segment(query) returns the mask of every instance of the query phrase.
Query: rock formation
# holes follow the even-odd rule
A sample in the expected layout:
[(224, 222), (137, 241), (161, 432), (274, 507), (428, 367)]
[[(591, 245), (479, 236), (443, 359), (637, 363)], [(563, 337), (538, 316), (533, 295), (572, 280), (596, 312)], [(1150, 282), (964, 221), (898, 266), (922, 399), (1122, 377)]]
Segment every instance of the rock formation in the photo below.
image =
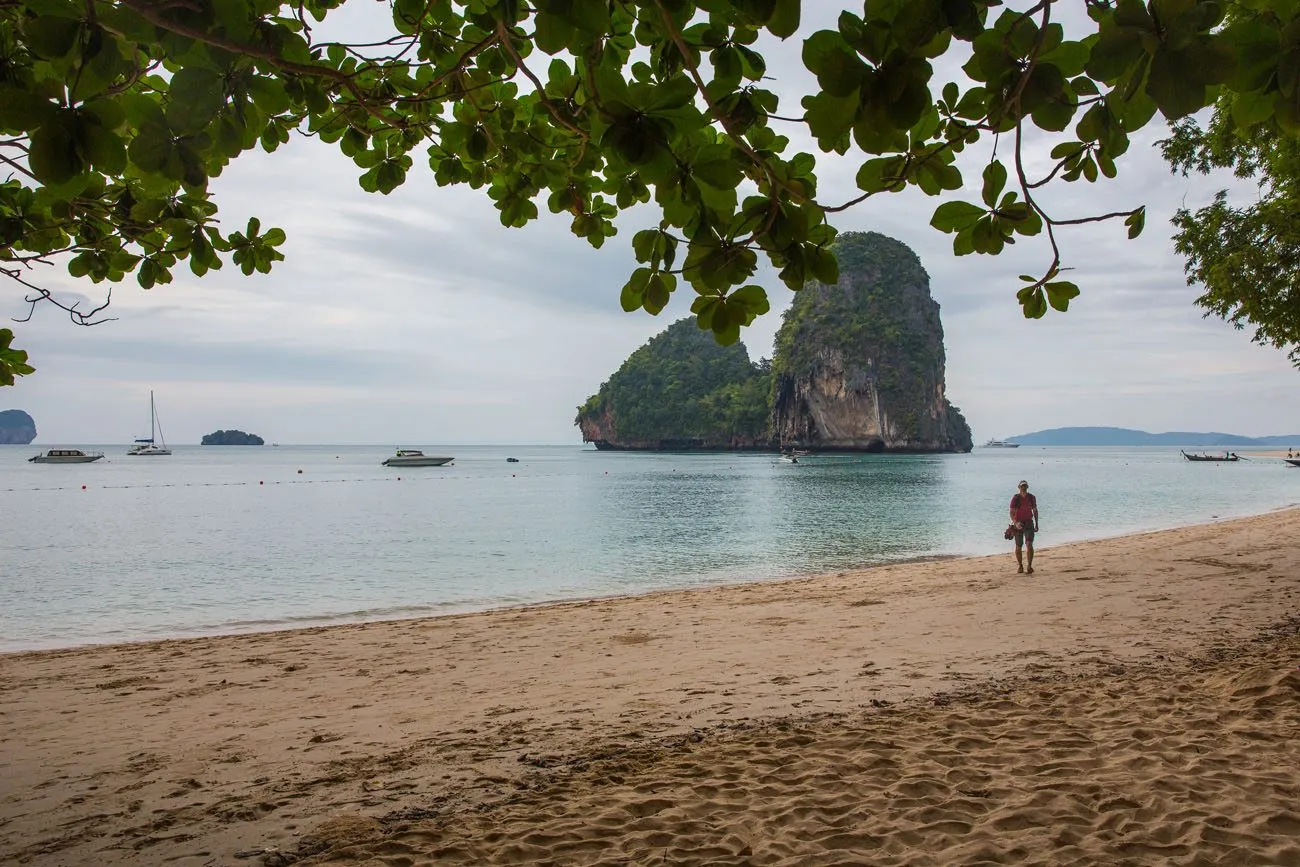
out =
[(959, 412), (945, 397), (945, 359), (938, 305), (930, 295), (929, 279), (918, 258), (906, 245), (878, 233), (843, 233), (835, 242), (841, 277), (836, 285), (811, 284), (798, 293), (777, 336), (774, 362), (773, 434), (780, 444), (818, 450), (859, 451), (969, 451), (972, 446), (970, 429)]
[(964, 419), (945, 397), (945, 360), (938, 304), (930, 296), (928, 276), (913, 252), (902, 243), (876, 233), (845, 233), (835, 242), (841, 277), (836, 285), (810, 284), (799, 292), (783, 319), (772, 363), (751, 364), (742, 345), (721, 348), (690, 319), (681, 320), (633, 354), (582, 408), (576, 420), (585, 440), (602, 449), (676, 450), (685, 449), (769, 449), (794, 447), (819, 451), (866, 451), (949, 452), (971, 450), (971, 433)]
[(0, 444), (11, 444), (26, 445), (31, 443), (36, 437), (37, 433), (34, 421), (30, 415), (22, 410), (13, 409), (0, 411)]
[(771, 440), (768, 430), (770, 380), (766, 368), (751, 363), (742, 343), (725, 348), (717, 344), (710, 332), (701, 332), (693, 319), (681, 319), (632, 354), (617, 371), (579, 410), (575, 423), (581, 428), (584, 441), (594, 443), (600, 449), (624, 450), (769, 449)]

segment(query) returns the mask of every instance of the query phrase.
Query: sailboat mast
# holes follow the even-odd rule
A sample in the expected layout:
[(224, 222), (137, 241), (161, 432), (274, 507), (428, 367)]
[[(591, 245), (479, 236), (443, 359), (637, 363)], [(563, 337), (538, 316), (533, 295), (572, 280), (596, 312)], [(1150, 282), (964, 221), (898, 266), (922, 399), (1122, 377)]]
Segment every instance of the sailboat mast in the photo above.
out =
[(161, 422), (157, 419), (156, 410), (154, 406), (153, 393), (151, 389), (151, 428), (156, 425), (158, 438), (161, 442), (163, 448), (166, 448), (166, 440), (161, 428)]
[(152, 388), (150, 393), (151, 397), (151, 433), (150, 442), (153, 442), (156, 435), (155, 431), (156, 421), (156, 413), (154, 403), (154, 393)]

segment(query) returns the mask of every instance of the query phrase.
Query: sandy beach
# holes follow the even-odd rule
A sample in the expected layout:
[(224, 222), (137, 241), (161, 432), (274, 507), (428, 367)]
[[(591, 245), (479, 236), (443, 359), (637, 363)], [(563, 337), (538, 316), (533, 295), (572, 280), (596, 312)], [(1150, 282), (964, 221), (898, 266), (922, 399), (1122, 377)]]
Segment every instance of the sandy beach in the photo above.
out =
[(1012, 555), (932, 561), (806, 578), (437, 618), (0, 656), (0, 862), (37, 865), (528, 864), (1300, 864), (1300, 508), (1247, 519), (1039, 549), (1035, 575), (1017, 575)]

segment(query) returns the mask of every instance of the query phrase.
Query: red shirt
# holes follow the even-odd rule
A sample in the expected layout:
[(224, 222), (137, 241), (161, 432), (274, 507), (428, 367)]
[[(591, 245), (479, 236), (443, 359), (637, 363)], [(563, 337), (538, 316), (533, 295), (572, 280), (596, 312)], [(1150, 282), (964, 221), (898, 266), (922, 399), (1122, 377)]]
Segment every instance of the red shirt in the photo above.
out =
[(1036, 499), (1032, 493), (1021, 494), (1017, 493), (1011, 500), (1010, 507), (1013, 511), (1015, 520), (1023, 522), (1032, 522), (1034, 518), (1034, 511), (1036, 508)]

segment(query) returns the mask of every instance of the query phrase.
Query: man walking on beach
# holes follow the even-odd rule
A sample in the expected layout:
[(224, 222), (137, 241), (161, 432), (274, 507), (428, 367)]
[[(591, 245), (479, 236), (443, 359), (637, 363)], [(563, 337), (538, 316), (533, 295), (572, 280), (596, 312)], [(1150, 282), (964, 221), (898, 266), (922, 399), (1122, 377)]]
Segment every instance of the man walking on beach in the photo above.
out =
[[(1038, 528), (1038, 512), (1035, 495), (1028, 493), (1028, 482), (1022, 479), (1018, 484), (1018, 493), (1013, 496), (1010, 503), (1010, 521), (1015, 525), (1015, 553), (1018, 565), (1018, 573), (1034, 574), (1033, 564), (1034, 554), (1033, 541)], [(1022, 544), (1027, 552), (1027, 564), (1022, 555)]]

